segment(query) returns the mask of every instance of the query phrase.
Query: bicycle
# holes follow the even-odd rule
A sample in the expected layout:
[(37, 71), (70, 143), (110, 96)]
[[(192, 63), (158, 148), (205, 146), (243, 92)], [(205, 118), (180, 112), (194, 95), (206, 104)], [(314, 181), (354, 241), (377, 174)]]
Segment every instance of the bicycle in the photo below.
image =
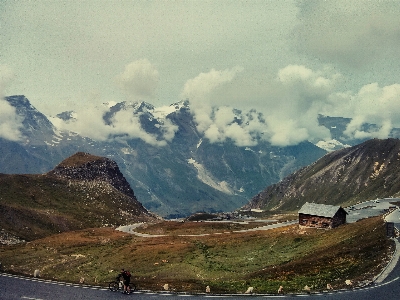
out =
[[(116, 280), (109, 283), (109, 290), (114, 292), (119, 291), (124, 291), (124, 285), (122, 280)], [(130, 289), (130, 293), (134, 293), (132, 292), (136, 291), (136, 285), (134, 283), (130, 282), (129, 285)]]

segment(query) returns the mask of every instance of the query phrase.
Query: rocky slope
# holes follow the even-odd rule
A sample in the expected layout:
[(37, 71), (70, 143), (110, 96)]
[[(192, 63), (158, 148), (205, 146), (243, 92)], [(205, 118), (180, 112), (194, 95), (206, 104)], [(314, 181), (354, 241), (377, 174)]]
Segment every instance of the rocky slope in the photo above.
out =
[(0, 174), (0, 211), (2, 218), (0, 218), (0, 227), (4, 233), (27, 241), (56, 233), (92, 227), (115, 226), (147, 221), (155, 221), (159, 218), (148, 211), (137, 200), (132, 189), (121, 173), (116, 163), (106, 158), (99, 157), (84, 153), (78, 153), (65, 160), (53, 170), (45, 174), (37, 175), (12, 175)]
[(311, 202), (335, 205), (349, 205), (361, 201), (385, 197), (399, 196), (400, 192), (400, 141), (396, 139), (387, 139), (383, 140), (373, 139), (352, 147), (339, 150), (329, 153), (312, 164), (288, 176), (278, 183), (270, 186), (250, 200), (244, 209), (255, 208), (276, 211), (297, 211), (306, 201)]
[(119, 169), (117, 163), (107, 158), (95, 156), (88, 153), (79, 152), (63, 161), (51, 171), (47, 174), (69, 180), (88, 181), (98, 181), (107, 182), (116, 189), (131, 198), (137, 200), (132, 189)]

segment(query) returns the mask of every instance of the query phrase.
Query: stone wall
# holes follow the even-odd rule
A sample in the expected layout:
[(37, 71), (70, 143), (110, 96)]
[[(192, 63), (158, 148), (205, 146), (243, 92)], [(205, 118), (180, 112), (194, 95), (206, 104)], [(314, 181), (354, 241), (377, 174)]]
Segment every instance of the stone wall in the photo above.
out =
[(301, 214), (299, 214), (299, 225), (310, 227), (321, 228), (332, 228), (332, 219), (330, 218), (316, 216)]

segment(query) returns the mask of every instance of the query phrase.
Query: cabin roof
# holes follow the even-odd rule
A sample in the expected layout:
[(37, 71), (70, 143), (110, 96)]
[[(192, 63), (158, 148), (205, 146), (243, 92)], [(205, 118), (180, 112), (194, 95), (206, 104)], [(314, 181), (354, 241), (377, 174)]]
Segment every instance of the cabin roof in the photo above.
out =
[(334, 216), (338, 211), (338, 210), (343, 209), (341, 206), (326, 205), (324, 204), (310, 203), (306, 202), (299, 211), (298, 213), (323, 217), (333, 218)]

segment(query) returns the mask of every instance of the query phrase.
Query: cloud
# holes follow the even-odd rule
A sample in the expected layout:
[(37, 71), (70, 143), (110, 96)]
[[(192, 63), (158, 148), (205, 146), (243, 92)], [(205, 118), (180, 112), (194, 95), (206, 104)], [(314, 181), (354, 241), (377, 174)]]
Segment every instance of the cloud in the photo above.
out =
[(161, 124), (159, 128), (163, 134), (163, 139), (159, 140), (156, 135), (151, 134), (147, 132), (142, 128), (140, 120), (140, 114), (134, 114), (132, 109), (128, 109), (126, 110), (122, 110), (116, 113), (112, 119), (112, 129), (110, 134), (114, 135), (121, 136), (123, 140), (135, 138), (138, 138), (151, 145), (156, 146), (165, 146), (167, 143), (167, 141), (171, 141), (174, 136), (178, 128), (174, 125), (168, 120)]
[(76, 119), (65, 121), (58, 118), (49, 118), (57, 128), (71, 131), (98, 141), (109, 141), (113, 140), (124, 141), (132, 139), (140, 139), (149, 144), (155, 146), (165, 146), (167, 142), (172, 140), (178, 128), (168, 120), (164, 120), (164, 123), (159, 125), (159, 129), (162, 135), (161, 139), (156, 136), (145, 131), (141, 126), (140, 117), (141, 113), (136, 113), (133, 107), (129, 106), (115, 113), (111, 120), (111, 124), (107, 125), (104, 121), (103, 117), (106, 112), (109, 112), (109, 107), (105, 106), (100, 107), (95, 107), (87, 108), (74, 114)]
[(22, 137), (20, 130), (22, 126), (22, 121), (21, 117), (17, 115), (15, 108), (9, 104), (6, 100), (4, 100), (5, 91), (15, 76), (12, 70), (8, 67), (4, 65), (0, 65), (0, 138), (2, 138), (13, 141), (20, 141)]
[[(300, 65), (290, 65), (277, 71), (276, 80), (271, 83), (271, 93), (265, 96), (264, 105), (259, 105), (258, 111), (251, 109), (244, 110), (239, 113), (229, 106), (213, 106), (215, 94), (215, 90), (224, 88), (226, 84), (232, 82), (241, 69), (237, 68), (220, 71), (212, 70), (208, 73), (202, 73), (198, 76), (186, 82), (182, 94), (189, 98), (193, 114), (199, 131), (213, 143), (223, 142), (228, 139), (232, 140), (237, 146), (254, 146), (260, 138), (268, 141), (277, 146), (293, 145), (306, 140), (329, 139), (331, 134), (328, 129), (318, 125), (318, 116), (328, 101), (329, 96), (334, 90), (341, 76), (328, 67), (315, 71)], [(217, 95), (221, 94), (220, 90)]]
[(220, 86), (228, 82), (232, 81), (239, 72), (243, 71), (242, 67), (237, 66), (231, 69), (226, 69), (221, 71), (213, 69), (206, 73), (201, 73), (193, 79), (189, 79), (185, 84), (182, 91), (181, 96), (183, 98), (189, 98), (194, 105), (201, 104), (198, 102), (202, 102), (206, 100), (209, 101), (210, 99), (211, 92)]
[(156, 91), (159, 81), (159, 73), (153, 64), (152, 64), (146, 59), (140, 59), (142, 60), (137, 60), (125, 66), (124, 72), (119, 75), (115, 78), (116, 83), (125, 93), (129, 99), (137, 101), (147, 100), (155, 98)]
[(340, 81), (342, 76), (327, 66), (320, 70), (313, 70), (303, 65), (289, 65), (277, 71), (276, 79), (271, 84), (271, 89), (270, 98), (266, 99), (266, 103), (265, 108), (261, 110), (265, 119), (265, 125), (259, 129), (264, 139), (268, 141), (273, 145), (280, 146), (294, 145), (304, 141), (313, 141), (330, 139), (330, 133), (328, 129), (318, 124), (318, 116), (329, 103), (329, 96), (334, 92), (336, 87)]
[(327, 104), (330, 95), (334, 92), (337, 85), (341, 78), (341, 75), (328, 67), (321, 70), (313, 70), (302, 65), (289, 65), (278, 71), (276, 82), (276, 92), (274, 101), (275, 105), (265, 112), (266, 121), (268, 125), (269, 141), (274, 145), (282, 146), (298, 144), (300, 142), (308, 140), (324, 140), (330, 138), (330, 133), (328, 129), (318, 124), (318, 116)]
[(12, 141), (20, 141), (22, 137), (20, 130), (22, 126), (22, 119), (17, 114), (14, 107), (12, 107), (5, 99), (0, 99), (0, 137)]
[(210, 143), (218, 143), (226, 141), (227, 139), (231, 139), (237, 146), (252, 146), (257, 143), (252, 134), (255, 131), (252, 131), (246, 122), (239, 125), (235, 120), (237, 119), (237, 115), (236, 115), (231, 107), (225, 107), (214, 108), (214, 113), (212, 118), (212, 122), (209, 126), (204, 132), (204, 136), (209, 139)]
[(254, 145), (255, 143), (249, 131), (243, 126), (239, 126), (235, 121), (236, 115), (231, 107), (226, 106), (216, 107), (212, 103), (215, 95), (214, 92), (233, 80), (237, 74), (243, 71), (243, 67), (235, 67), (230, 69), (218, 70), (213, 69), (206, 73), (200, 73), (197, 77), (188, 80), (185, 84), (181, 93), (181, 98), (188, 98), (190, 102), (192, 114), (197, 125), (197, 129), (205, 135), (212, 143), (217, 142), (223, 142), (230, 137), (237, 145), (241, 146)]
[[(50, 118), (54, 125), (58, 128), (71, 131), (98, 141), (105, 141), (116, 140), (123, 141), (131, 139), (140, 139), (149, 144), (155, 146), (164, 146), (173, 139), (178, 128), (176, 125), (172, 124), (170, 120), (164, 119), (161, 124), (157, 124), (161, 137), (147, 132), (141, 125), (140, 117), (144, 112), (137, 112), (135, 106), (143, 100), (148, 100), (154, 97), (157, 87), (159, 79), (159, 74), (154, 65), (147, 59), (141, 59), (128, 64), (125, 68), (124, 72), (115, 77), (115, 82), (125, 93), (128, 98), (133, 101), (130, 103), (126, 103), (124, 108), (115, 112), (110, 121), (110, 124), (106, 124), (103, 117), (107, 112), (110, 112), (110, 105), (95, 105), (93, 99), (88, 99), (86, 107), (82, 107), (79, 111), (74, 113), (75, 118), (70, 120), (65, 121), (58, 118)], [(110, 101), (106, 103), (117, 103), (114, 101)]]
[(213, 105), (215, 93), (218, 89), (223, 89), (225, 85), (233, 80), (237, 74), (243, 71), (243, 68), (238, 66), (230, 69), (220, 70), (213, 69), (206, 73), (201, 73), (196, 77), (187, 81), (184, 86), (181, 95), (182, 98), (188, 98), (190, 102), (192, 114), (197, 125), (197, 129), (212, 143), (220, 143), (230, 139), (238, 146), (252, 146), (257, 143), (253, 135), (254, 131), (249, 127), (247, 121), (243, 122), (239, 125), (237, 121), (238, 116), (234, 111), (232, 107), (226, 106), (217, 107)]
[[(394, 127), (400, 127), (400, 84), (396, 84), (380, 87), (377, 82), (363, 86), (356, 94), (348, 96), (348, 107), (352, 109), (352, 120), (348, 125), (344, 133), (346, 136), (354, 138), (387, 138)], [(375, 124), (377, 127), (365, 128), (365, 124)]]
[(278, 81), (286, 87), (284, 88), (290, 89), (291, 96), (295, 95), (297, 99), (307, 100), (302, 102), (302, 104), (312, 103), (308, 99), (323, 99), (332, 91), (337, 81), (340, 77), (339, 73), (328, 74), (329, 67), (322, 71), (315, 71), (302, 65), (289, 65), (278, 71)]

